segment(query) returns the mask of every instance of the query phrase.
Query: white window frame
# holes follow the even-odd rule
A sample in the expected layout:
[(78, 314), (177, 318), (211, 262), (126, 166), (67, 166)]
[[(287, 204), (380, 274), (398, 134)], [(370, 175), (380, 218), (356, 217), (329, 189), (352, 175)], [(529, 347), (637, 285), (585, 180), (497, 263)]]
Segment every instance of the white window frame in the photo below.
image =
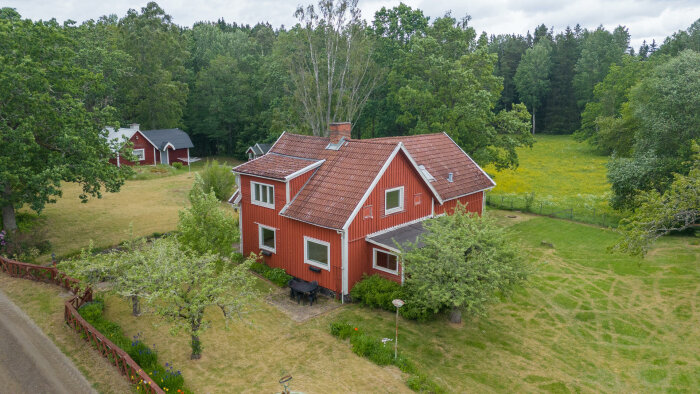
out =
[[(405, 200), (404, 191), (404, 186), (399, 186), (401, 187), (397, 187), (385, 190), (385, 202), (384, 200), (385, 215), (388, 215), (404, 211), (404, 198)], [(399, 206), (395, 208), (387, 209), (387, 195), (391, 192), (398, 190), (400, 192), (399, 197)]]
[[(146, 160), (145, 155), (145, 149), (133, 149), (133, 153), (138, 159), (138, 161), (142, 161)], [(141, 153), (141, 157), (143, 157), (144, 158), (140, 158), (139, 155), (136, 154), (137, 151), (140, 151)]]
[[(250, 186), (251, 204), (273, 209), (275, 208), (275, 194), (274, 185), (254, 181), (250, 181)], [(271, 188), (271, 191), (273, 203), (267, 203), (260, 201), (255, 200), (255, 184)], [(270, 194), (268, 194), (268, 201), (270, 198)]]
[[(308, 236), (304, 236), (304, 263), (329, 271), (330, 271), (331, 258), (330, 251), (330, 243), (325, 241), (319, 240)], [(323, 264), (314, 260), (310, 260), (308, 257), (308, 242), (312, 242), (326, 246), (327, 250), (327, 256), (328, 264), (326, 265)]]
[[(276, 241), (277, 237), (276, 233), (277, 229), (272, 227), (267, 226), (260, 224), (258, 224), (259, 242), (259, 249), (273, 253), (276, 253)], [(263, 229), (265, 229), (273, 231), (274, 235), (274, 247), (272, 248), (267, 247), (269, 246), (264, 245), (263, 234)]]
[[(373, 248), (373, 269), (374, 269), (398, 276), (398, 272), (400, 263), (399, 257), (397, 254), (386, 251), (381, 249), (375, 248)], [(397, 269), (395, 270), (391, 270), (377, 265), (377, 253), (380, 252), (390, 255), (395, 256), (397, 259)]]

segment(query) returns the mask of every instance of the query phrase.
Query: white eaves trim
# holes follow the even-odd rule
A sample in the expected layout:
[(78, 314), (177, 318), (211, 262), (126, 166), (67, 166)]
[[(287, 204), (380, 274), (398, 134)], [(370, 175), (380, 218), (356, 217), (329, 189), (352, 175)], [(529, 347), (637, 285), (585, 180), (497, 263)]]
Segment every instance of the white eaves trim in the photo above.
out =
[(397, 225), (369, 234), (366, 235), (365, 238), (375, 237), (376, 236), (381, 235), (394, 230), (414, 224), (420, 222), (424, 221), (433, 217), (431, 214), (430, 216), (426, 216), (407, 222)]
[(457, 199), (471, 195), (482, 192), (488, 191), (494, 188), (496, 186), (492, 186), (487, 188), (482, 189), (472, 192), (454, 197), (447, 200), (445, 200), (445, 202)]
[[(137, 130), (134, 134), (135, 136), (137, 132), (139, 134), (143, 137), (156, 149), (159, 150), (159, 148), (139, 130)], [(132, 136), (133, 138), (133, 135)], [(154, 159), (155, 161), (155, 158)]]
[(290, 181), (290, 180), (322, 165), (325, 161), (325, 159), (314, 162), (310, 165), (299, 170), (285, 177), (284, 180), (286, 182)]
[(375, 241), (365, 238), (366, 242), (370, 243), (376, 246), (378, 246), (385, 249), (395, 253), (397, 254), (401, 254), (401, 251), (393, 247), (389, 247), (383, 244), (381, 244)]

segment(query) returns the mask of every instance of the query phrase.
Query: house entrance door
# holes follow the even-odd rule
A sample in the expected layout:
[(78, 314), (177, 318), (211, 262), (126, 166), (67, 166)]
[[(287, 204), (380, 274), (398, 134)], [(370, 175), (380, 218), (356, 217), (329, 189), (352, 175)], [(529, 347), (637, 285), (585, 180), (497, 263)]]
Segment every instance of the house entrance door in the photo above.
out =
[(160, 154), (161, 160), (161, 164), (169, 164), (169, 153), (167, 147), (165, 150), (161, 151), (161, 156)]

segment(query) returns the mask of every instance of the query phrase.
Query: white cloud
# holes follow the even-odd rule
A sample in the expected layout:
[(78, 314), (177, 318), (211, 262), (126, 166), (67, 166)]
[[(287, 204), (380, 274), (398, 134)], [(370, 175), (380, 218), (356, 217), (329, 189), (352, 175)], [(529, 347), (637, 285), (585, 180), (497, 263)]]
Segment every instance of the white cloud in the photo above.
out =
[[(524, 0), (403, 0), (406, 4), (423, 10), (432, 20), (450, 9), (453, 16), (460, 18), (467, 14), (472, 16), (471, 24), (478, 32), (485, 31), (490, 34), (502, 34), (509, 33), (524, 34), (542, 23), (558, 31), (578, 23), (583, 27), (592, 29), (601, 24), (609, 29), (622, 25), (627, 26), (632, 37), (632, 46), (637, 48), (643, 40), (662, 42), (665, 37), (681, 29), (685, 29), (700, 16), (700, 3), (696, 0), (621, 0), (617, 1), (597, 0)], [(277, 27), (283, 24), (288, 27), (296, 23), (293, 13), (299, 4), (307, 4), (311, 1), (263, 0), (200, 0), (195, 2), (184, 0), (161, 0), (157, 3), (173, 16), (175, 23), (189, 27), (195, 22), (205, 20), (214, 21), (223, 17), (226, 21), (250, 24), (266, 21)], [(123, 15), (131, 8), (139, 10), (147, 1), (117, 0), (98, 2), (90, 0), (65, 0), (60, 2), (45, 0), (4, 0), (3, 6), (16, 8), (25, 17), (36, 19), (49, 19), (54, 17), (61, 22), (69, 18), (79, 22), (109, 14)], [(390, 7), (398, 5), (400, 1), (360, 0), (364, 19), (371, 20), (375, 12), (383, 6)]]

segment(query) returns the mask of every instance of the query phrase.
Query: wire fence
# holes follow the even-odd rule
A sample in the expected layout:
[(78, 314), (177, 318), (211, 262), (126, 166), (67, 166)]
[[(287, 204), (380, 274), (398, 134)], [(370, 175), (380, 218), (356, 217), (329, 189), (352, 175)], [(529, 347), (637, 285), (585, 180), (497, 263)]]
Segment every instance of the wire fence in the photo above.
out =
[(608, 227), (617, 227), (622, 216), (610, 208), (605, 208), (559, 203), (544, 199), (537, 199), (534, 193), (530, 193), (523, 195), (516, 195), (512, 194), (504, 195), (497, 195), (487, 194), (486, 199), (486, 204), (491, 207), (504, 210), (527, 212), (540, 215), (571, 220)]

